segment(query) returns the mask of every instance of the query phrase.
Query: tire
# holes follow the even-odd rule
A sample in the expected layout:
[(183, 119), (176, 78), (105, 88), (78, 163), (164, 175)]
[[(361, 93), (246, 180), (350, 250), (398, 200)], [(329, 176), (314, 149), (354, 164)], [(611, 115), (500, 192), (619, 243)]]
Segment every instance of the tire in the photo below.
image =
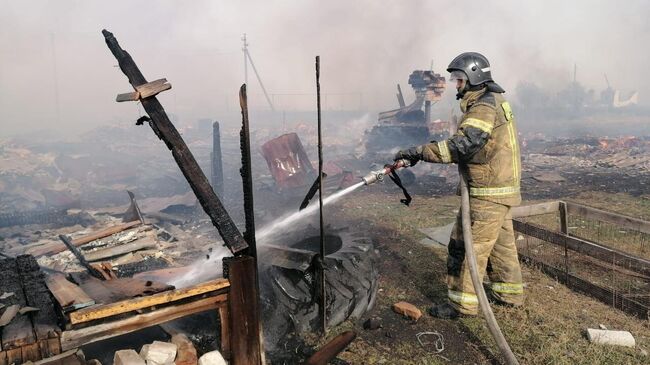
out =
[[(328, 227), (326, 238), (325, 279), (327, 327), (333, 327), (349, 319), (356, 320), (375, 306), (378, 287), (378, 255), (371, 240), (360, 232), (341, 230), (333, 230)], [(317, 288), (315, 264), (311, 264), (305, 271), (272, 265), (260, 268), (260, 284), (262, 295), (263, 322), (266, 341), (271, 347), (292, 332), (301, 333), (319, 330), (319, 303), (314, 300)], [(319, 241), (318, 229), (311, 228), (285, 238), (285, 242), (293, 242), (289, 247), (317, 252)]]

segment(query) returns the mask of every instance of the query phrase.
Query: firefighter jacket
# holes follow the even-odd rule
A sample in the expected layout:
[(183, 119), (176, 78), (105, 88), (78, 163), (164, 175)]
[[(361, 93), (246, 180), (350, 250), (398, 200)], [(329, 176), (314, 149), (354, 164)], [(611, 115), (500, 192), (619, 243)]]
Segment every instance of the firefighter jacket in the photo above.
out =
[(448, 139), (423, 145), (415, 148), (423, 161), (439, 163), (466, 163), (471, 197), (485, 200), (509, 206), (519, 205), (521, 201), (520, 189), (521, 163), (517, 133), (514, 116), (509, 104), (500, 93), (491, 92), (484, 88), (477, 91), (468, 91), (461, 100), (461, 109), (464, 113), (455, 134)]

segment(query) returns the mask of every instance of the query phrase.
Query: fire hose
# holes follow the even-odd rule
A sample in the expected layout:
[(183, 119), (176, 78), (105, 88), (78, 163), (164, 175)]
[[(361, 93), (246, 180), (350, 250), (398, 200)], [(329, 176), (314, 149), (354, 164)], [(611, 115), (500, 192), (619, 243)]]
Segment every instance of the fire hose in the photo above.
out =
[[(470, 212), (469, 191), (464, 165), (459, 165), (461, 200), (461, 219), (466, 259), (469, 264), (470, 276), (477, 295), (481, 311), (487, 323), (490, 332), (508, 365), (520, 365), (506, 340), (497, 322), (493, 312), (490, 306), (478, 272), (472, 237)], [(387, 175), (402, 188), (409, 203), (410, 197), (400, 182), (399, 185), (391, 176), (396, 176), (395, 171), (400, 168), (408, 167), (412, 164), (407, 160), (398, 160), (392, 165), (386, 165), (383, 169), (371, 172), (362, 178), (365, 184), (369, 185), (378, 181), (382, 181), (384, 176)]]

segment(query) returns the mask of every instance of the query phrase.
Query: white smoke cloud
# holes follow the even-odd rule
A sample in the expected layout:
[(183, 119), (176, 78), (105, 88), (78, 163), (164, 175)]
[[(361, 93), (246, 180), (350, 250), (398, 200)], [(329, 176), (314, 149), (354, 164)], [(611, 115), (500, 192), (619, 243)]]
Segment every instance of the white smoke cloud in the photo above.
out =
[[(578, 64), (578, 81), (597, 90), (605, 87), (605, 72), (616, 89), (641, 89), (641, 103), (648, 92), (648, 75), (643, 73), (648, 55), (647, 47), (639, 46), (650, 42), (650, 29), (646, 18), (650, 5), (642, 1), (627, 1), (624, 6), (610, 1), (547, 1), (543, 2), (499, 1), (327, 1), (169, 1), (143, 2), (121, 1), (18, 1), (1, 0), (0, 8), (0, 136), (23, 131), (48, 128), (74, 132), (114, 120), (132, 121), (138, 116), (136, 105), (114, 103), (116, 93), (129, 91), (130, 87), (104, 44), (100, 31), (104, 27), (114, 33), (124, 48), (129, 51), (150, 80), (166, 76), (174, 88), (160, 96), (167, 111), (189, 121), (238, 108), (237, 91), (243, 80), (243, 57), (241, 51), (241, 33), (247, 33), (253, 58), (267, 88), (271, 94), (314, 93), (314, 55), (322, 55), (322, 93), (359, 93), (367, 110), (386, 110), (395, 106), (395, 84), (401, 83), (407, 93), (406, 79), (412, 70), (428, 68), (432, 59), (435, 70), (442, 73), (449, 60), (462, 51), (480, 51), (492, 61), (494, 77), (511, 93), (519, 80), (528, 80), (551, 88), (573, 78), (573, 64)], [(250, 103), (253, 108), (267, 107), (252, 73), (249, 69)]]

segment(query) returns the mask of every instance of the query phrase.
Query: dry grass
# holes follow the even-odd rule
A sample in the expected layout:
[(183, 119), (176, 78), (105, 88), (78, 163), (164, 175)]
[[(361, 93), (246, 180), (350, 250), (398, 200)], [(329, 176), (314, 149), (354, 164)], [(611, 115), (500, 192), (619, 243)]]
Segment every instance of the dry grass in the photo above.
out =
[[(415, 196), (411, 207), (400, 206), (398, 195), (369, 190), (352, 196), (338, 207), (338, 217), (350, 224), (358, 224), (368, 228), (378, 241), (383, 261), (381, 271), (380, 292), (377, 306), (368, 316), (381, 316), (386, 326), (378, 331), (362, 331), (360, 324), (347, 322), (330, 333), (329, 338), (347, 329), (356, 328), (359, 335), (350, 348), (338, 357), (352, 364), (408, 364), (493, 363), (499, 356), (482, 318), (464, 318), (458, 321), (439, 321), (425, 314), (416, 324), (409, 323), (395, 316), (390, 310), (392, 303), (401, 300), (410, 301), (424, 311), (433, 302), (444, 300), (446, 290), (444, 285), (446, 249), (425, 247), (418, 243), (424, 236), (417, 229), (447, 224), (455, 219), (459, 198), (454, 196), (435, 198)], [(495, 313), (505, 335), (522, 364), (641, 364), (650, 362), (650, 358), (642, 354), (642, 349), (650, 350), (650, 322), (634, 318), (586, 296), (575, 293), (533, 268), (523, 267), (526, 286), (526, 305), (520, 308), (494, 307)], [(572, 200), (578, 202), (644, 218), (650, 217), (650, 200), (630, 197), (623, 194), (610, 195), (602, 193), (586, 192)], [(610, 329), (629, 330), (637, 340), (637, 349), (591, 345), (585, 337), (586, 328), (596, 328), (601, 324)], [(446, 349), (442, 354), (452, 361), (447, 361), (420, 346), (414, 336), (417, 331), (438, 330), (445, 336)], [(326, 341), (313, 336), (309, 342), (321, 345)], [(392, 337), (384, 336), (391, 331)]]

